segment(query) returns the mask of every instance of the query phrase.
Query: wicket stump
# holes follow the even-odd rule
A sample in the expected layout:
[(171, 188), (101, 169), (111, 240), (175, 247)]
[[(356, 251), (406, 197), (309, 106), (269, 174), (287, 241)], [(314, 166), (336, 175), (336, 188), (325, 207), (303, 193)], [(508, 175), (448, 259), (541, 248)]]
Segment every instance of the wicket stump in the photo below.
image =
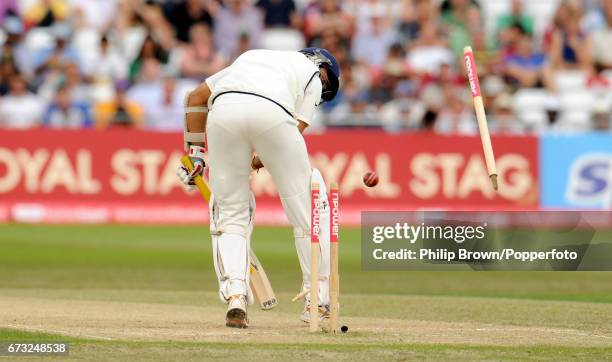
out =
[(310, 332), (315, 332), (319, 330), (319, 315), (318, 311), (319, 291), (319, 268), (320, 250), (319, 246), (320, 220), (320, 194), (319, 189), (320, 187), (318, 183), (312, 183), (311, 188), (311, 254), (310, 277), (310, 303), (309, 307), (310, 323), (309, 327)]
[[(330, 311), (329, 330), (333, 333), (337, 333), (339, 329), (338, 314), (339, 316), (339, 260), (338, 253), (339, 249), (338, 245), (339, 237), (339, 191), (337, 183), (332, 183), (330, 189), (329, 201), (330, 209), (330, 229), (329, 233), (330, 241), (330, 272), (329, 281)], [(317, 183), (312, 183), (311, 188), (311, 249), (310, 282), (310, 304), (309, 308), (310, 324), (310, 331), (313, 332), (319, 331), (319, 310), (318, 306), (319, 294), (319, 265), (321, 256), (319, 247), (320, 235), (321, 217), (320, 208), (321, 204), (320, 185)]]
[(471, 47), (468, 46), (464, 48), (464, 58), (471, 91), (474, 103), (474, 107), (477, 119), (487, 168), (494, 190), (498, 191), (498, 177), (494, 155), (487, 123), (486, 114), (483, 101), (473, 52)]
[(339, 297), (339, 228), (339, 191), (337, 183), (332, 183), (330, 187), (330, 263), (330, 329), (332, 333), (338, 333)]

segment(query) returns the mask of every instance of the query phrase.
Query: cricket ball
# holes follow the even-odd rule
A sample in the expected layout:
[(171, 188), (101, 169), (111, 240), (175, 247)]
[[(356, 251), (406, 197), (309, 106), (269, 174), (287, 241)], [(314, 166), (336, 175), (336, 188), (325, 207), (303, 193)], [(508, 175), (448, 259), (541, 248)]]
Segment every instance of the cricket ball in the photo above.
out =
[(371, 171), (369, 171), (363, 176), (363, 180), (364, 184), (368, 187), (373, 187), (377, 185), (379, 181), (379, 177), (378, 176), (375, 172)]

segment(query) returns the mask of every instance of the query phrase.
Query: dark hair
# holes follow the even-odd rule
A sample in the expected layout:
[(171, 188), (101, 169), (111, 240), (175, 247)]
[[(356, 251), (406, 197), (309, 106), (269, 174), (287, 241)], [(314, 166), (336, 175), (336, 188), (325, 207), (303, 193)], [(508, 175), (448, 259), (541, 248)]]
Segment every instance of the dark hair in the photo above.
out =
[(429, 130), (433, 128), (437, 119), (438, 115), (434, 110), (428, 109), (423, 116), (421, 123), (421, 128), (427, 130)]
[(143, 41), (141, 48), (137, 57), (138, 60), (142, 60), (143, 55), (146, 43), (151, 40), (154, 46), (154, 57), (161, 63), (166, 63), (168, 59), (168, 54), (154, 38), (149, 32)]
[[(445, 0), (440, 4), (440, 8), (441, 12), (453, 11), (453, 7), (450, 0)], [(470, 0), (471, 5), (475, 6), (479, 8), (480, 8), (480, 4), (475, 0)]]
[(531, 35), (523, 25), (518, 21), (513, 21), (510, 26), (510, 28), (518, 31), (520, 35)]

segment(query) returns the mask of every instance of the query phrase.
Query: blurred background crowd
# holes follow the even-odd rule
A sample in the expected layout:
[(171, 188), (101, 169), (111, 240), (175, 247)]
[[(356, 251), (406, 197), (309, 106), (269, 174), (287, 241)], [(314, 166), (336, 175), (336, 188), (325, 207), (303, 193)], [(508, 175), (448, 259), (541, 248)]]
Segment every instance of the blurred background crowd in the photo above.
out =
[(473, 46), (492, 132), (518, 134), (523, 133), (609, 131), (612, 109), (612, 0), (317, 0), (156, 0), (0, 0), (0, 128), (88, 128), (129, 127), (160, 131), (175, 131), (183, 129), (183, 100), (185, 92), (230, 63), (245, 50), (259, 48), (295, 50), (308, 46), (327, 47), (339, 60), (342, 70), (342, 89), (335, 101), (319, 106), (313, 128), (320, 130), (332, 127), (358, 127), (381, 128), (391, 133), (421, 130), (445, 134), (471, 134), (477, 132), (461, 56), (465, 45)]

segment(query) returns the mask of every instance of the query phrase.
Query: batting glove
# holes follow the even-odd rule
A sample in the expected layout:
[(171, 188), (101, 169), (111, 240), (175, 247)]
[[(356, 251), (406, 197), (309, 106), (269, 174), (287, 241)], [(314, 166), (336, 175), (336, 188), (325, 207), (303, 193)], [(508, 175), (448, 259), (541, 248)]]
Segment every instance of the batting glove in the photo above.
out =
[(181, 165), (177, 170), (177, 175), (183, 184), (187, 186), (190, 191), (194, 189), (195, 184), (194, 182), (194, 178), (199, 175), (202, 175), (206, 167), (205, 160), (205, 149), (199, 146), (195, 146), (191, 145), (189, 149), (189, 156), (194, 166), (193, 170), (190, 171), (185, 167)]

